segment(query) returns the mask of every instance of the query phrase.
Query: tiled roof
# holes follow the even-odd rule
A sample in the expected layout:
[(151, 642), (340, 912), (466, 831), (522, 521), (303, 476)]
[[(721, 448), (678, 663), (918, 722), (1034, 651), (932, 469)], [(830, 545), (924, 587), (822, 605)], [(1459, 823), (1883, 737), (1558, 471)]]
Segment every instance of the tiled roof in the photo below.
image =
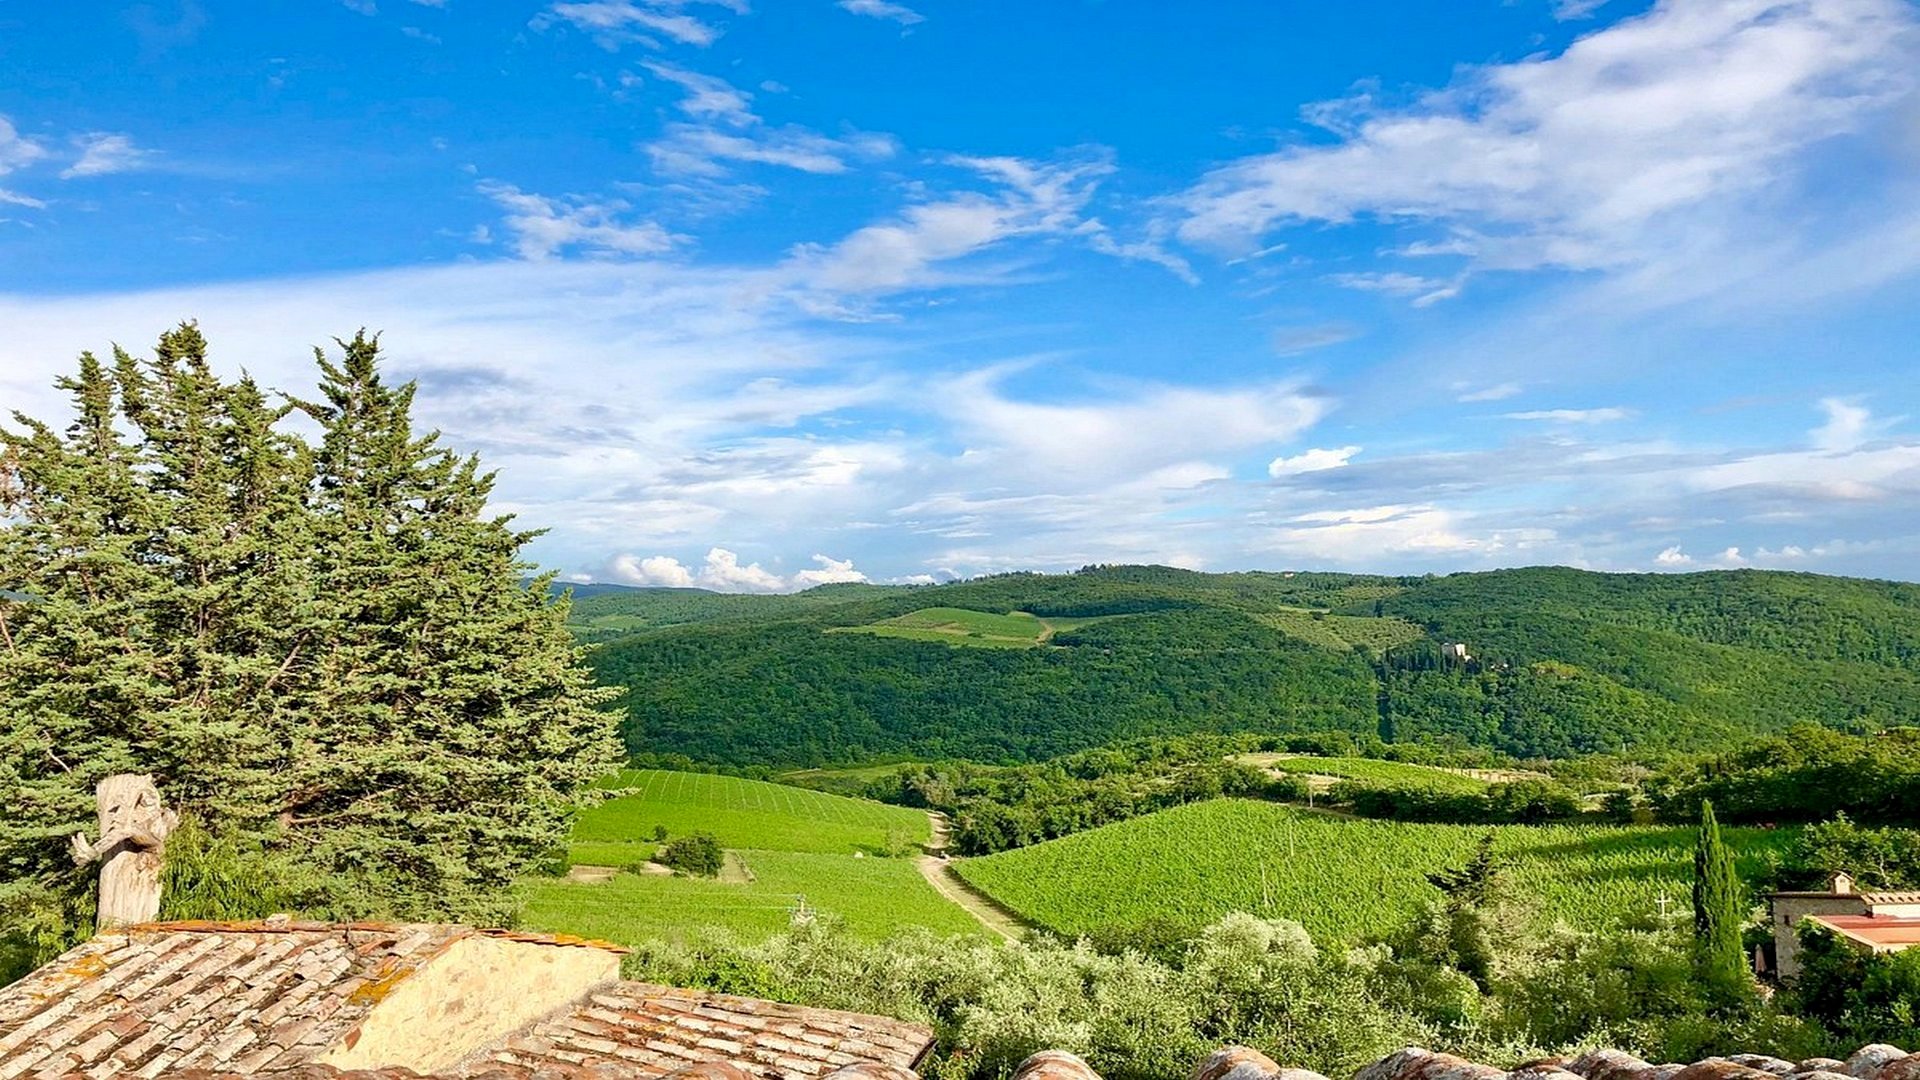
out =
[(231, 1068), (249, 1072), (299, 1065), (322, 1053), (364, 1016), (383, 991), (466, 931), (455, 927), (363, 924), (193, 924), (142, 926), (98, 936), (0, 993), (0, 1080), (49, 1077), (76, 1072), (96, 1077), (125, 1072), (147, 1077), (182, 1068)]
[(1871, 906), (1876, 905), (1895, 905), (1920, 904), (1920, 890), (1909, 891), (1878, 891), (1861, 893), (1862, 898)]
[(623, 981), (591, 994), (581, 1004), (511, 1039), (473, 1067), (493, 1064), (523, 1066), (539, 1072), (592, 1059), (610, 1059), (639, 1066), (636, 1075), (661, 1075), (688, 1064), (719, 1058), (745, 1065), (757, 1073), (792, 1078), (819, 1077), (865, 1061), (910, 1071), (933, 1044), (932, 1031), (922, 1026), (886, 1018), (773, 1003), (757, 999)]
[(1853, 940), (1881, 949), (1898, 949), (1920, 943), (1920, 918), (1910, 918), (1864, 915), (1821, 915), (1810, 917), (1813, 922), (1828, 927)]
[(1415, 1048), (1403, 1050), (1361, 1070), (1354, 1080), (1775, 1080), (1786, 1076), (1798, 1080), (1920, 1080), (1920, 1057), (1886, 1045), (1868, 1045), (1845, 1061), (1817, 1058), (1796, 1063), (1760, 1055), (1738, 1055), (1727, 1058), (1711, 1058), (1690, 1064), (1653, 1064), (1617, 1050), (1595, 1050), (1572, 1059), (1551, 1058), (1529, 1063), (1509, 1071), (1468, 1062), (1459, 1058)]
[[(570, 937), (438, 925), (330, 924), (274, 920), (254, 923), (194, 922), (142, 925), (97, 937), (0, 992), (0, 1080), (270, 1076), (384, 1079), (415, 1075), (404, 1069), (333, 1068), (328, 1055), (354, 1046), (375, 1008), (401, 984), (448, 988), (448, 973), (432, 963), (464, 939), (488, 938), (528, 945), (625, 951), (605, 943)], [(713, 1071), (729, 1061), (762, 1080), (902, 1080), (934, 1042), (930, 1029), (903, 1021), (660, 986), (595, 980), (562, 998), (565, 1004), (517, 1033), (468, 1047), (454, 1044), (434, 1074), (464, 1080), (652, 1078), (699, 1064), (692, 1080), (740, 1080)]]
[[(1873, 1045), (1861, 1049), (1846, 1061), (1816, 1059), (1795, 1063), (1758, 1055), (1712, 1058), (1689, 1065), (1656, 1065), (1616, 1050), (1597, 1050), (1572, 1059), (1546, 1058), (1506, 1070), (1416, 1048), (1406, 1048), (1359, 1070), (1353, 1080), (1781, 1080), (1920, 1080), (1920, 1055), (1909, 1055), (1893, 1046)], [(1228, 1046), (1205, 1058), (1195, 1069), (1191, 1080), (1327, 1080), (1320, 1074), (1302, 1069), (1281, 1067), (1261, 1052), (1244, 1046)], [(1100, 1080), (1098, 1073), (1079, 1057), (1059, 1050), (1033, 1055), (1014, 1071), (1014, 1080)]]

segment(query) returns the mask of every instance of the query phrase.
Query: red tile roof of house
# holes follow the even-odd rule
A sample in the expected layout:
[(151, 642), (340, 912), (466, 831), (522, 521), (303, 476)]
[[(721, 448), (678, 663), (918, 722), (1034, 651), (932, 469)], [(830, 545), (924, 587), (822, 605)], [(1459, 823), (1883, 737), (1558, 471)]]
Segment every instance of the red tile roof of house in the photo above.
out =
[(378, 989), (404, 977), (468, 931), (458, 927), (360, 924), (332, 927), (281, 922), (270, 925), (203, 923), (144, 926), (98, 936), (0, 992), (0, 1080), (78, 1073), (137, 1072), (145, 1076), (198, 1067), (259, 1071), (301, 1065), (320, 1055), (360, 1021), (378, 999)]
[(1864, 915), (1816, 915), (1809, 918), (1814, 922), (1827, 927), (1846, 937), (1878, 949), (1900, 949), (1920, 943), (1920, 918)]
[[(622, 951), (618, 946), (572, 937), (440, 925), (326, 924), (275, 919), (257, 923), (191, 922), (142, 925), (98, 936), (10, 986), (0, 988), (0, 1080), (230, 1075), (411, 1076), (405, 1069), (339, 1070), (319, 1063), (332, 1049), (352, 1045), (362, 1025), (391, 989), (419, 975), (458, 941), (493, 937), (536, 946)], [(760, 1080), (810, 1080), (855, 1066), (839, 1080), (885, 1080), (911, 1069), (934, 1041), (930, 1029), (898, 1020), (635, 983), (602, 982), (499, 1045), (463, 1046), (464, 1060), (437, 1073), (457, 1078), (657, 1077), (692, 1064), (738, 1063)]]

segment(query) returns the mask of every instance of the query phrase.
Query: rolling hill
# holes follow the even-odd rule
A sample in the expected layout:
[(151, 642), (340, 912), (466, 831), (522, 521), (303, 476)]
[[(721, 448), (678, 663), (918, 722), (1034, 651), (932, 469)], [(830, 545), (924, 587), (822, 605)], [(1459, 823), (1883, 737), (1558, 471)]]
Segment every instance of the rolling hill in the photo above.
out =
[[(1020, 849), (957, 862), (959, 875), (1026, 919), (1067, 936), (1131, 928), (1156, 920), (1199, 926), (1234, 910), (1299, 921), (1319, 940), (1354, 942), (1401, 925), (1421, 900), (1440, 897), (1425, 875), (1465, 860), (1488, 831), (1516, 889), (1542, 924), (1596, 926), (1657, 917), (1664, 906), (1676, 914), (1687, 902), (1694, 840), (1692, 829), (1589, 826), (1468, 826), (1349, 820), (1259, 802), (1221, 799), (1179, 807)], [(1791, 830), (1732, 829), (1726, 834), (1749, 878), (1791, 843)]]
[[(1011, 574), (939, 586), (831, 586), (785, 597), (724, 596), (692, 590), (608, 590), (576, 601), (575, 616), (601, 681), (620, 688), (630, 748), (715, 762), (799, 767), (906, 757), (1028, 762), (1135, 736), (1201, 731), (1343, 732), (1395, 741), (1448, 740), (1525, 756), (1709, 748), (1804, 720), (1860, 731), (1920, 721), (1920, 586), (1762, 571), (1620, 576), (1549, 567), (1418, 578), (1313, 573), (1206, 573), (1121, 565), (1059, 575)], [(1442, 642), (1464, 642), (1473, 658), (1465, 664), (1442, 654)]]

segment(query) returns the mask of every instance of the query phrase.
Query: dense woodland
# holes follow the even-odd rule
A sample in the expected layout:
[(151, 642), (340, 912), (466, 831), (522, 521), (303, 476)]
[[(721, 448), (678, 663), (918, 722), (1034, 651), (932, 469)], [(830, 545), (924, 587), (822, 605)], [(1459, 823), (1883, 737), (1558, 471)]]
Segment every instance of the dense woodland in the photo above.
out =
[[(603, 640), (592, 660), (602, 682), (619, 687), (629, 748), (719, 763), (805, 766), (891, 757), (956, 758), (1002, 763), (1037, 761), (1130, 738), (1193, 732), (1341, 732), (1385, 740), (1483, 747), (1521, 758), (1711, 750), (1805, 721), (1856, 733), (1920, 722), (1920, 590), (1911, 585), (1756, 571), (1671, 575), (1606, 575), (1552, 567), (1423, 578), (1267, 573), (1203, 574), (1158, 567), (1093, 567), (1071, 575), (1010, 575), (933, 587), (838, 586), (786, 598), (717, 597), (678, 590), (608, 590), (580, 601), (579, 632)], [(988, 649), (825, 630), (869, 624), (934, 606), (1076, 618), (1119, 615), (1063, 632), (1031, 649)], [(1473, 658), (1463, 664), (1440, 655), (1440, 642), (1465, 642)]]

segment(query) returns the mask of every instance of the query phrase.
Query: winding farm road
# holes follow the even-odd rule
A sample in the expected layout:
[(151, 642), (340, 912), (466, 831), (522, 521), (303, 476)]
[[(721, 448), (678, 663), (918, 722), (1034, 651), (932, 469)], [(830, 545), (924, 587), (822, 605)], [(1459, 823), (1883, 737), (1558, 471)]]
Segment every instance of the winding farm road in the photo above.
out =
[(918, 868), (931, 887), (949, 901), (962, 908), (990, 931), (1010, 942), (1021, 940), (1027, 927), (1017, 916), (966, 882), (955, 871), (950, 860), (944, 856), (950, 834), (950, 826), (945, 815), (937, 811), (928, 811), (931, 837), (925, 854), (917, 860)]

